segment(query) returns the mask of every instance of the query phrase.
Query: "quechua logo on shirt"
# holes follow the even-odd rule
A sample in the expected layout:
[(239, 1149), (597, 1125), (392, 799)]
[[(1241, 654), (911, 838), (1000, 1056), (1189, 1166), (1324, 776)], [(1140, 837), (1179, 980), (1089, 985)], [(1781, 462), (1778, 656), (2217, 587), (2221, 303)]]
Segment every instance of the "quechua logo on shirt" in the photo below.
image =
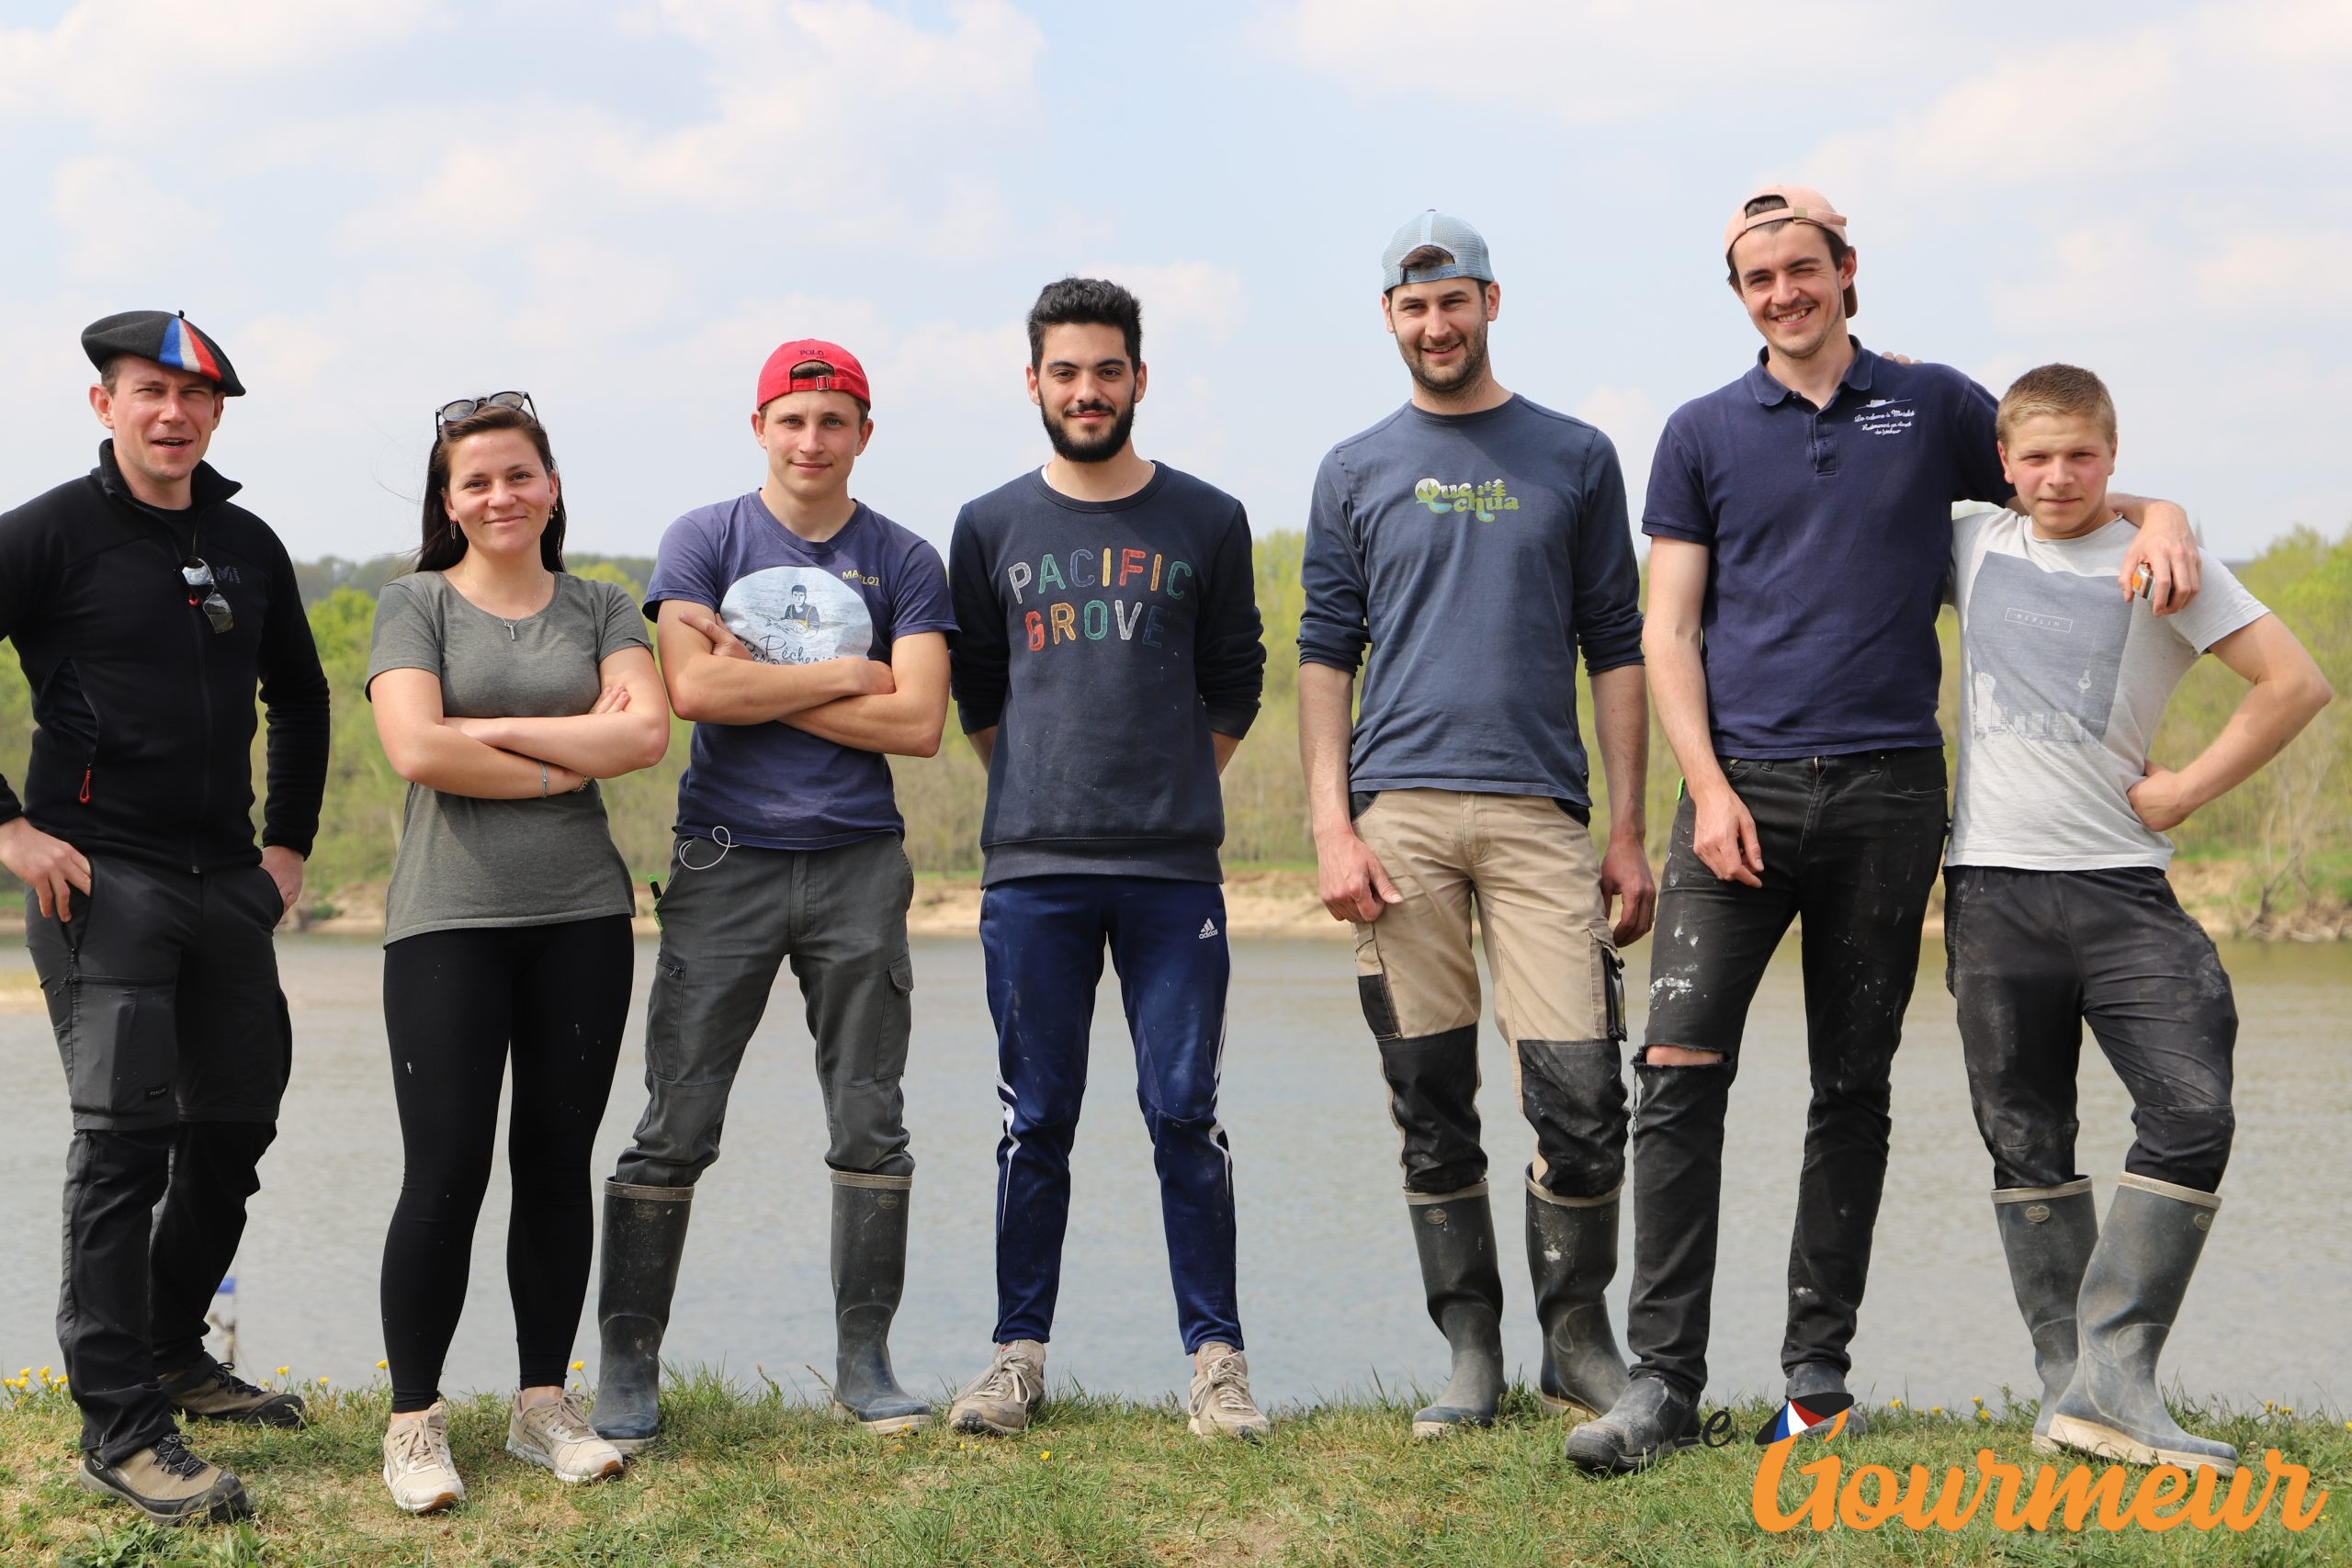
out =
[[(1148, 648), (1164, 647), (1167, 604), (1183, 600), (1198, 578), (1192, 564), (1136, 547), (1073, 550), (1061, 557), (1047, 551), (1035, 564), (1016, 559), (1004, 568), (1005, 583), (1022, 615), (1028, 649), (1040, 651), (1067, 642), (1139, 641)], [(1093, 596), (1078, 596), (1089, 588), (1099, 592)]]
[(1520, 510), (1520, 500), (1509, 493), (1505, 480), (1499, 478), (1479, 482), (1450, 484), (1432, 478), (1424, 478), (1415, 486), (1414, 500), (1435, 513), (1470, 513), (1482, 522), (1493, 522), (1501, 513)]

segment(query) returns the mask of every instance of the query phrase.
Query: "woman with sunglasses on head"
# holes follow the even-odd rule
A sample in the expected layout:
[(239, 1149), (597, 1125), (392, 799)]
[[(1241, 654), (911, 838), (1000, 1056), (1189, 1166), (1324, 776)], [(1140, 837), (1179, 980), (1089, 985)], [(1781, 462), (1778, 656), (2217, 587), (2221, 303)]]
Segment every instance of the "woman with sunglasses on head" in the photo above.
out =
[(561, 487), (546, 434), (524, 393), (457, 400), (437, 411), (416, 571), (386, 584), (379, 602), (367, 688), (388, 759), (411, 786), (388, 904), (383, 994), (404, 1153), (404, 1177), (385, 1247), (380, 1301), (394, 1399), (382, 1473), (399, 1506), (422, 1513), (462, 1500), (437, 1385), (465, 1295), (473, 1228), (490, 1175), (502, 1082), (511, 1057), (514, 1085), (507, 1145), (513, 1196), (506, 1259), (521, 1370), (507, 1449), (573, 1483), (618, 1473), (623, 1456), (595, 1435), (565, 1384), (593, 1253), (590, 1146), (609, 1092), (628, 1005), (633, 957), (630, 882), (594, 782), (654, 765), (666, 750), (670, 714), (639, 611), (624, 589), (564, 573)]

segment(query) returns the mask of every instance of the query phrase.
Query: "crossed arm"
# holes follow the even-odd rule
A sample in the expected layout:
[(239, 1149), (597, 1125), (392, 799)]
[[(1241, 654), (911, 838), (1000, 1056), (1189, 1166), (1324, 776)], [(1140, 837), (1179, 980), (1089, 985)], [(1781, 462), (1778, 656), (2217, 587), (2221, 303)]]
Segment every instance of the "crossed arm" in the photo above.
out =
[(767, 665), (755, 660), (710, 607), (672, 599), (659, 606), (658, 631), (663, 674), (676, 713), (696, 722), (744, 725), (777, 721), (852, 749), (919, 757), (934, 756), (939, 750), (949, 690), (949, 660), (944, 633), (914, 633), (894, 639), (888, 664), (860, 656), (800, 665)]
[(408, 668), (385, 671), (370, 686), (377, 728), (388, 758), (401, 778), (445, 793), (488, 799), (526, 799), (578, 789), (590, 779), (616, 776), (658, 763), (667, 750), (668, 724), (660, 675), (645, 649), (627, 647), (602, 660), (598, 671), (605, 689), (589, 714), (554, 717), (450, 718), (443, 711), (439, 679), (430, 671)]

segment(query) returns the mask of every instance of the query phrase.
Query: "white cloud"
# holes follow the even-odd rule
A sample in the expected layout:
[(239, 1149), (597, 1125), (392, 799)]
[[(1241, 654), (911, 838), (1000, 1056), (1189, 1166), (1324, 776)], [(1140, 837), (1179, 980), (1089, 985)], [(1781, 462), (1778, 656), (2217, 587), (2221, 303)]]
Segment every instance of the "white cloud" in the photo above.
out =
[(0, 30), (0, 117), (60, 111), (114, 121), (124, 129), (175, 121), (189, 134), (237, 101), (241, 85), (314, 70), (327, 62), (348, 59), (447, 25), (451, 10), (442, 0), (233, 0), (192, 8), (175, 0), (81, 0), (51, 28)]
[[(137, 162), (120, 154), (102, 153), (72, 158), (58, 165), (51, 181), (51, 212), (66, 240), (65, 265), (75, 276), (93, 280), (146, 276), (153, 265), (150, 249), (156, 234), (170, 234), (175, 249), (206, 243), (219, 228), (219, 215), (183, 193), (168, 189)], [(136, 226), (124, 221), (130, 212), (139, 215)]]
[(1787, 99), (1809, 89), (1791, 86), (1779, 75), (1791, 57), (1801, 60), (1804, 83), (1849, 90), (1859, 73), (1931, 73), (1949, 31), (1930, 7), (1874, 6), (1862, 0), (1818, 0), (1801, 13), (1763, 12), (1736, 0), (1705, 0), (1662, 6), (1628, 0), (1459, 0), (1439, 8), (1419, 0), (1299, 0), (1260, 28), (1261, 43), (1315, 70), (1358, 95), (1381, 97), (1393, 107), (1399, 135), (1464, 132), (1497, 104), (1581, 126), (1655, 116), (1685, 106), (1746, 100), (1760, 114), (1805, 111)]

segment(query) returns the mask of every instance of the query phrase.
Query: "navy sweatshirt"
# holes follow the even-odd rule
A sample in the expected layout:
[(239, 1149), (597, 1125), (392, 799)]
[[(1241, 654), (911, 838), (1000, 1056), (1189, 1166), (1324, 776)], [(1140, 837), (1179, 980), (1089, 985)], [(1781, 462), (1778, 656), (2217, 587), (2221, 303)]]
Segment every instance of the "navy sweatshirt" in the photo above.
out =
[(984, 886), (1026, 876), (1076, 873), (1217, 882), (1224, 820), (1211, 734), (1243, 737), (1259, 709), (1264, 660), (1247, 515), (1238, 500), (1163, 463), (1138, 493), (1112, 502), (1087, 502), (1056, 493), (1035, 470), (964, 506), (955, 525), (948, 567), (958, 628), (953, 652), (953, 683), (964, 731), (997, 728), (983, 825)]
[(1495, 408), (1464, 415), (1437, 415), (1408, 405), (1330, 450), (1315, 480), (1304, 560), (1300, 660), (1354, 672), (1370, 645), (1350, 763), (1352, 791), (1424, 788), (1546, 796), (1589, 810), (1589, 765), (1576, 717), (1576, 664), (1579, 648), (1589, 673), (1641, 662), (1642, 615), (1624, 485), (1612, 444), (1594, 427), (1516, 397)]
[[(32, 691), (35, 731), (22, 803), (0, 778), (0, 822), (22, 815), (86, 854), (115, 854), (198, 873), (258, 863), (250, 816), (256, 688), (268, 714), (267, 790), (261, 841), (309, 854), (317, 827), (328, 761), (329, 694), (287, 550), (267, 525), (230, 500), (240, 488), (204, 462), (194, 470), (191, 507), (179, 513), (141, 504), (124, 482), (109, 440), (101, 445), (98, 468), (0, 516), (0, 637), (12, 640)], [(201, 609), (190, 606), (179, 563), (192, 553), (208, 562), (234, 620), (228, 633), (216, 633)]]

